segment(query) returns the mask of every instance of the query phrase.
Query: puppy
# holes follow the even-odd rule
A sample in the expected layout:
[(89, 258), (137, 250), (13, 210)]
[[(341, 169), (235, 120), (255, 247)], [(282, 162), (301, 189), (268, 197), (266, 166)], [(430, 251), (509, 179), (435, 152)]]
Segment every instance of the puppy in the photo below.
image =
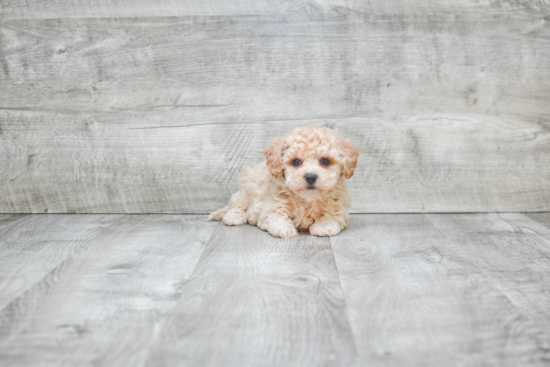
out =
[(298, 231), (308, 231), (315, 236), (334, 236), (347, 227), (349, 220), (348, 208), (352, 202), (344, 180), (352, 177), (356, 168), (359, 152), (351, 143), (339, 137), (330, 129), (313, 126), (294, 130), (285, 137), (275, 139), (265, 153), (266, 161), (252, 168), (244, 167), (240, 181), (239, 191), (232, 195), (229, 205), (209, 215), (208, 220), (223, 220), (226, 225), (241, 225), (247, 222), (269, 232), (273, 236), (283, 238), (298, 236)]

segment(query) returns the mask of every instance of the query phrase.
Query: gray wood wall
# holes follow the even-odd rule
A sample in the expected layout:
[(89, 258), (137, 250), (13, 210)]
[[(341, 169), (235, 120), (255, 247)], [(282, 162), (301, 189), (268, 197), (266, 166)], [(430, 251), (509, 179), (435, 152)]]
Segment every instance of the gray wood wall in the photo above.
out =
[(0, 212), (9, 213), (121, 213), (166, 212), (203, 213), (222, 207), (236, 188), (241, 166), (257, 164), (271, 139), (296, 127), (314, 124), (331, 127), (357, 144), (362, 152), (357, 173), (349, 182), (354, 212), (422, 212), (549, 211), (550, 203), (550, 2), (546, 0), (402, 0), (398, 1), (320, 0), (216, 0), (170, 1), (80, 0), (64, 1), (44, 0), (0, 1)]

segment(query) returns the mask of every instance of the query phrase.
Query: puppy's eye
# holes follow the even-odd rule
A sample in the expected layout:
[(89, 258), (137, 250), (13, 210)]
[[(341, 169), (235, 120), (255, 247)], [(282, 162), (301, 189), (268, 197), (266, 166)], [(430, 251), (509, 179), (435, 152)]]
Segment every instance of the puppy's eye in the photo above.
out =
[(302, 162), (298, 159), (294, 159), (296, 160), (293, 160), (292, 165), (296, 167), (301, 165)]
[(321, 163), (323, 166), (327, 166), (331, 163), (330, 162), (328, 159), (324, 158), (322, 160), (321, 158)]

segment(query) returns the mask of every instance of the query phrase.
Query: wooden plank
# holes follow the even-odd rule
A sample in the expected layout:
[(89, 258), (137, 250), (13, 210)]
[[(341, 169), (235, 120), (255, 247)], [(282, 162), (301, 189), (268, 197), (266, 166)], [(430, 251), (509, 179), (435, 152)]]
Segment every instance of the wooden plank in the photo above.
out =
[[(171, 212), (206, 213), (223, 207), (237, 188), (242, 165), (256, 165), (264, 159), (262, 153), (274, 137), (284, 134), (297, 126), (318, 123), (332, 128), (358, 145), (361, 154), (357, 171), (348, 184), (352, 198), (353, 212), (445, 212), (550, 210), (550, 125), (532, 120), (477, 115), (458, 118), (447, 116), (364, 118), (264, 122), (221, 125), (199, 125), (176, 128), (162, 128), (146, 117), (142, 123), (138, 118), (126, 119), (122, 114), (49, 114), (48, 118), (39, 117), (33, 112), (21, 112), (19, 116), (10, 115), (0, 146), (10, 153), (1, 155), (5, 168), (0, 185), (0, 212), (156, 213)], [(89, 120), (94, 121), (90, 128), (86, 127)]]
[(334, 127), (357, 143), (362, 153), (356, 176), (350, 182), (355, 212), (550, 211), (549, 137), (550, 53), (550, 30), (542, 15), (528, 15), (514, 12), (489, 16), (475, 14), (435, 14), (385, 16), (378, 14), (257, 16), (91, 19), (3, 20), (0, 25), (2, 37), (0, 57), (0, 166), (7, 168), (0, 172), (0, 212), (65, 212), (122, 213), (172, 212), (205, 213), (222, 207), (236, 187), (242, 165), (258, 163), (270, 139), (293, 128), (316, 123)]
[(550, 29), (541, 15), (535, 18), (514, 13), (490, 16), (445, 14), (437, 15), (399, 16), (367, 15), (327, 16), (187, 17), (156, 18), (21, 20), (4, 20), (0, 25), (2, 33), (0, 88), (1, 108), (46, 108), (54, 111), (112, 109), (139, 113), (151, 110), (178, 109), (190, 115), (190, 120), (173, 121), (159, 120), (158, 125), (187, 125), (198, 119), (202, 123), (212, 123), (211, 118), (226, 116), (224, 122), (358, 116), (377, 114), (450, 113), (517, 114), (521, 116), (548, 116), (547, 96), (550, 90), (550, 67), (546, 61), (549, 57)]
[(86, 250), (68, 259), (50, 273), (39, 283), (13, 302), (0, 313), (0, 360), (12, 366), (48, 365), (53, 366), (99, 365), (112, 366), (138, 366), (144, 363), (149, 345), (157, 333), (160, 322), (172, 309), (181, 295), (182, 288), (189, 277), (206, 243), (218, 223), (206, 222), (202, 216), (123, 216), (120, 221), (108, 228), (86, 246)]
[(10, 226), (0, 226), (0, 309), (4, 308), (11, 302), (37, 283), (66, 259), (78, 252), (103, 231), (117, 220), (119, 216), (107, 215), (91, 215), (81, 216), (59, 215), (35, 215), (26, 217), (14, 222)]
[(436, 2), (428, 0), (373, 1), (351, 0), (305, 0), (295, 1), (239, 0), (235, 1), (213, 0), (190, 0), (179, 2), (169, 0), (141, 1), (128, 2), (123, 0), (73, 0), (60, 2), (51, 0), (21, 0), (14, 2), (4, 2), (0, 4), (0, 17), (4, 19), (23, 18), (79, 18), (104, 17), (171, 16), (196, 15), (246, 15), (269, 14), (340, 14), (345, 15), (358, 12), (383, 14), (422, 13), (435, 14), (445, 12), (484, 12), (488, 13), (511, 12), (518, 12), (550, 14), (549, 5), (545, 2), (533, 0), (524, 1), (490, 0), (475, 1), (471, 0), (441, 0)]
[(472, 262), (482, 269), (492, 281), (514, 304), (521, 311), (523, 316), (539, 326), (545, 336), (541, 345), (546, 347), (546, 358), (550, 358), (550, 317), (548, 313), (550, 306), (550, 229), (518, 213), (448, 216), (430, 216), (435, 225), (450, 237), (456, 238), (460, 237), (463, 248)]
[[(401, 215), (352, 215), (349, 228), (331, 240), (358, 352), (358, 365), (383, 365), (456, 366), (460, 365), (543, 366), (548, 362), (548, 337), (543, 333), (541, 324), (522, 313), (495, 282), (495, 278), (488, 268), (492, 264), (481, 262), (475, 257), (487, 247), (482, 245), (491, 226), (486, 228), (484, 219), (491, 215), (463, 215), (471, 223), (479, 224), (467, 239), (454, 223), (455, 216), (437, 215)], [(506, 271), (507, 267), (504, 263), (494, 262), (493, 271)], [(431, 222), (442, 219), (450, 226), (443, 228)], [(497, 255), (490, 251), (485, 257)], [(477, 242), (479, 250), (473, 254)], [(507, 259), (509, 264), (517, 260)]]
[(4, 228), (1, 228), (24, 217), (27, 215), (23, 214), (0, 214), (0, 230)]
[(184, 288), (182, 296), (171, 318), (167, 320), (147, 362), (149, 366), (349, 366), (354, 360), (356, 351), (347, 318), (345, 306), (328, 238), (317, 238), (304, 234), (292, 239), (283, 240), (274, 238), (265, 232), (251, 226), (231, 227), (220, 225), (209, 242), (191, 278)]
[(539, 223), (540, 223), (544, 225), (549, 228), (550, 228), (550, 213), (524, 213), (524, 215), (525, 215)]

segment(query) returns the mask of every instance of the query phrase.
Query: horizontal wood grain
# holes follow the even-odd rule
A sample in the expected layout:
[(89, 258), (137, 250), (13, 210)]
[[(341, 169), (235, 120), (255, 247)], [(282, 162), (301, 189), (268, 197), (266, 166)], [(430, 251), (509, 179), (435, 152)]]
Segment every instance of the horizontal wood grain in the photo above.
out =
[[(79, 366), (90, 365), (113, 366), (142, 366), (163, 318), (171, 313), (204, 248), (217, 223), (207, 222), (203, 216), (119, 216), (118, 221), (102, 231), (80, 251), (73, 254), (49, 272), (42, 275), (41, 280), (28, 289), (20, 288), (20, 295), (0, 311), (0, 359), (5, 366)], [(43, 238), (60, 253), (72, 242), (81, 221), (89, 216), (68, 215), (64, 217), (50, 216), (65, 224), (71, 220), (75, 225), (72, 233), (65, 233), (65, 243), (47, 241), (50, 229), (42, 226), (35, 229), (35, 242)], [(26, 264), (20, 269), (35, 274), (34, 263), (28, 261), (26, 254), (21, 253), (15, 260)], [(25, 279), (24, 272), (10, 274), (13, 281)], [(6, 250), (0, 247), (0, 256)], [(23, 228), (20, 235), (26, 232)]]
[(507, 12), (486, 15), (470, 12), (431, 14), (309, 14), (242, 16), (208, 16), (3, 20), (0, 24), (2, 37), (0, 59), (0, 210), (5, 213), (205, 213), (222, 207), (236, 188), (242, 166), (259, 163), (270, 140), (296, 127), (315, 124), (332, 127), (357, 144), (362, 153), (357, 174), (350, 182), (354, 212), (418, 212), (541, 211), (550, 209), (550, 143), (550, 63), (550, 28), (542, 15)]
[(331, 127), (358, 145), (361, 154), (356, 174), (348, 182), (354, 212), (444, 212), (542, 210), (550, 210), (550, 125), (535, 119), (528, 122), (516, 119), (478, 115), (462, 116), (435, 116), (333, 119), (171, 127), (167, 127), (153, 117), (101, 113), (51, 114), (46, 119), (43, 113), (21, 111), (5, 120), (2, 146), (5, 170), (0, 175), (0, 203), (2, 212), (67, 212), (90, 213), (207, 212), (224, 206), (232, 193), (238, 189), (238, 181), (242, 166), (256, 164), (264, 159), (262, 153), (273, 138), (301, 125), (318, 124)]
[(451, 113), (516, 114), (520, 116), (549, 117), (547, 97), (550, 91), (550, 67), (546, 61), (550, 56), (550, 28), (544, 19), (534, 19), (512, 13), (485, 17), (477, 15), (388, 16), (376, 15), (319, 16), (195, 17), (160, 18), (21, 20), (6, 20), (1, 23), (2, 45), (0, 81), (4, 87), (0, 91), (1, 108), (50, 109), (56, 112), (114, 109), (140, 113), (175, 109), (186, 117), (179, 124), (360, 116), (378, 114)]
[(368, 1), (356, 0), (300, 0), (296, 1), (274, 0), (235, 0), (231, 1), (217, 0), (197, 0), (177, 1), (165, 0), (133, 1), (131, 7), (125, 0), (74, 0), (61, 2), (53, 0), (21, 0), (0, 3), (0, 17), (8, 19), (15, 18), (75, 18), (108, 17), (169, 16), (198, 15), (236, 15), (320, 13), (327, 14), (372, 13), (392, 14), (409, 13), (474, 12), (498, 13), (503, 12), (550, 13), (550, 6), (547, 2), (538, 0), (517, 1), (511, 0), (441, 0), (437, 1), (423, 0), (401, 0), (395, 1), (373, 0)]

